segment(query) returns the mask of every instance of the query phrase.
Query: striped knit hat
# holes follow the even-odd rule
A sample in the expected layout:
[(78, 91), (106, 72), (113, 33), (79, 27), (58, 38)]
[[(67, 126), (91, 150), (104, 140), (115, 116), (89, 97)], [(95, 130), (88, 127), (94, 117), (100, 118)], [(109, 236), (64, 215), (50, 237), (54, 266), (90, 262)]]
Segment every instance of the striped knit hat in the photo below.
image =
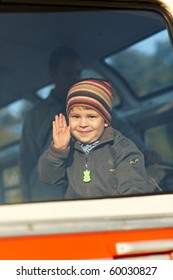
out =
[(106, 81), (99, 79), (87, 79), (79, 82), (73, 85), (70, 89), (67, 96), (67, 102), (66, 107), (67, 115), (69, 115), (70, 110), (74, 107), (79, 106), (77, 107), (82, 106), (93, 109), (93, 110), (97, 111), (99, 115), (101, 115), (107, 124), (110, 124), (111, 119), (112, 103), (111, 105), (112, 97), (112, 89), (110, 83)]

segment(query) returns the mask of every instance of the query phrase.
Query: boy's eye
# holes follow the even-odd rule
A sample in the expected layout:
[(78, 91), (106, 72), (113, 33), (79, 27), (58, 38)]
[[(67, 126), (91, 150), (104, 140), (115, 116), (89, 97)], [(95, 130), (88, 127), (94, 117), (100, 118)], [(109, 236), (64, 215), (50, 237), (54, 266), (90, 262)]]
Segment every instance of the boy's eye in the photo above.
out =
[(94, 115), (90, 115), (89, 118), (96, 118), (98, 117)]

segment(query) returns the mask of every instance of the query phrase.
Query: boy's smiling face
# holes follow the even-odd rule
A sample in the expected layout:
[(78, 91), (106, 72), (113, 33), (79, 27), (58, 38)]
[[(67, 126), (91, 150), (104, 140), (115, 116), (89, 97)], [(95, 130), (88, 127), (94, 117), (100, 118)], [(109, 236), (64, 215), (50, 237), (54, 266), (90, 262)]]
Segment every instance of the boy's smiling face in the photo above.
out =
[(75, 139), (83, 143), (91, 143), (97, 141), (101, 136), (104, 130), (108, 125), (106, 124), (104, 120), (95, 110), (84, 107), (76, 107), (78, 106), (71, 108), (69, 115), (69, 124), (71, 129), (71, 133)]

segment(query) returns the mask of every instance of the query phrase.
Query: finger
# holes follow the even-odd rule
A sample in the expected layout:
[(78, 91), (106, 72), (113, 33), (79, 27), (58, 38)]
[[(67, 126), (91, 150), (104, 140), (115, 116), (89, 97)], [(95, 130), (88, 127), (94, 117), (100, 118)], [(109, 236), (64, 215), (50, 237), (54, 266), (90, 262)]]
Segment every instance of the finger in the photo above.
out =
[(60, 113), (59, 118), (59, 128), (63, 128), (63, 117), (62, 113)]
[(54, 132), (57, 130), (56, 127), (56, 122), (54, 120), (52, 123), (52, 127)]
[(65, 116), (62, 114), (62, 124), (65, 129), (67, 126), (67, 124)]
[(55, 120), (54, 122), (53, 120), (52, 125), (53, 130), (52, 132), (53, 140), (55, 137), (57, 132)]
[(58, 130), (59, 122), (59, 116), (57, 114), (55, 117), (55, 125)]
[(71, 130), (70, 126), (67, 126), (67, 130), (69, 134), (71, 134)]

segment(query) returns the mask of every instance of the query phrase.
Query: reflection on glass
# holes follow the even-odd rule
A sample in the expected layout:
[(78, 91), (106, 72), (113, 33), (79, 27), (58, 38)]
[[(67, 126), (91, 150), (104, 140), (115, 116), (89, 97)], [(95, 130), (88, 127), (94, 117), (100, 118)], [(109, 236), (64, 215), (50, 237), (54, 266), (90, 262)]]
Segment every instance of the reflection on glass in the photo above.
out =
[(22, 202), (22, 196), (20, 188), (15, 188), (13, 189), (9, 189), (9, 190), (5, 192), (5, 203), (18, 203)]
[(7, 203), (13, 203), (22, 202), (22, 195), (20, 187), (20, 175), (19, 166), (17, 165), (7, 168), (5, 168), (2, 173), (3, 187), (4, 185), (3, 193), (4, 201)]
[(146, 140), (149, 146), (153, 147), (154, 149), (159, 150), (162, 156), (166, 161), (173, 162), (173, 151), (172, 147), (173, 139), (173, 123), (168, 123), (166, 124), (160, 125), (156, 127), (148, 129), (145, 134)]
[(14, 102), (1, 109), (0, 110), (0, 147), (7, 145), (16, 141), (20, 139), (22, 127), (22, 125), (26, 112), (32, 107), (30, 102), (26, 100), (18, 100)]
[[(161, 90), (168, 86), (173, 85), (173, 55), (171, 43), (169, 37), (167, 29), (153, 35), (148, 38), (136, 43), (125, 49), (119, 52), (105, 58), (105, 62), (122, 75), (126, 79), (133, 91), (135, 95), (139, 97), (143, 97), (151, 94), (154, 92), (156, 93)], [(138, 75), (141, 79), (137, 79)]]
[[(164, 88), (172, 84), (173, 56), (168, 34), (164, 20), (159, 14), (150, 11), (124, 10), (115, 10), (63, 12), (39, 12), (32, 13), (26, 13), (6, 12), (0, 13), (0, 36), (1, 40), (0, 49), (1, 56), (0, 67), (0, 86), (1, 92), (0, 105), (0, 190), (2, 203), (15, 203), (24, 201), (24, 196), (21, 192), (24, 185), (21, 179), (23, 174), (32, 169), (32, 176), (26, 180), (33, 192), (38, 188), (38, 197), (43, 195), (45, 201), (53, 199), (57, 200), (56, 195), (61, 198), (64, 194), (60, 193), (58, 188), (48, 186), (34, 180), (34, 175), (37, 175), (37, 162), (40, 155), (47, 147), (51, 140), (52, 122), (54, 115), (51, 108), (49, 109), (47, 101), (56, 83), (56, 76), (53, 85), (48, 67), (49, 56), (53, 49), (66, 45), (71, 47), (79, 53), (83, 66), (82, 78), (102, 78), (110, 81), (118, 95), (114, 99), (112, 104), (122, 109), (122, 113), (138, 111), (139, 115), (132, 118), (134, 126), (138, 125), (138, 116), (140, 120), (142, 103), (133, 103), (134, 99), (130, 91), (124, 91), (125, 86), (132, 89), (138, 97), (149, 97), (154, 90), (156, 94)], [(34, 161), (26, 164), (23, 171), (19, 167), (20, 158), (19, 153), (21, 146), (21, 138), (24, 121), (28, 120), (27, 112), (38, 102), (40, 106), (44, 105), (45, 118), (42, 118), (36, 108), (37, 119), (33, 119), (30, 128), (27, 139), (31, 146), (31, 138), (37, 134), (38, 138), (34, 142), (39, 148), (31, 152), (26, 150), (30, 159), (34, 156)], [(157, 147), (158, 150), (165, 149), (165, 159), (172, 161), (172, 147), (169, 143), (169, 139), (167, 139)], [(33, 132), (34, 123), (39, 120), (39, 128)], [(65, 85), (70, 75), (68, 71), (64, 73), (67, 79)], [(50, 102), (53, 107), (61, 105), (54, 102)], [(41, 132), (41, 125), (45, 131), (48, 126), (46, 133)], [(114, 173), (116, 168), (110, 168), (110, 172)], [(158, 131), (166, 135), (166, 130)], [(108, 165), (105, 157), (105, 170)], [(56, 114), (60, 113), (56, 107)], [(22, 157), (26, 163), (26, 156)], [(31, 198), (30, 193), (26, 196)], [(53, 194), (51, 198), (50, 189)]]

